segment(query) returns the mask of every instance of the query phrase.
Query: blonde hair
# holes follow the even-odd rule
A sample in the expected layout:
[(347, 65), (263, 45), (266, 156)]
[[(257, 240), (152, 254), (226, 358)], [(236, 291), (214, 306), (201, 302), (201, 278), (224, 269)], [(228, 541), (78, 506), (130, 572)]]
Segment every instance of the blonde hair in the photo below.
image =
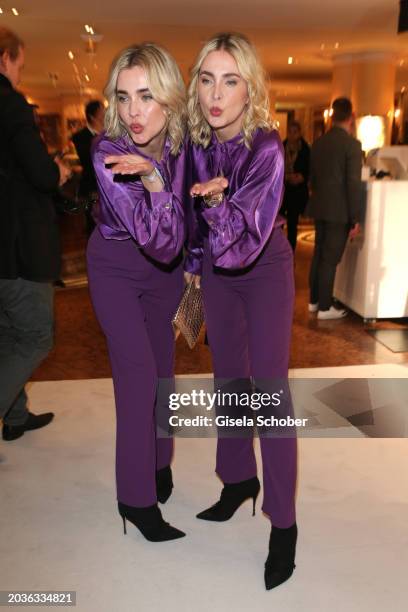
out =
[(171, 144), (171, 154), (177, 154), (184, 139), (187, 115), (185, 86), (179, 69), (173, 57), (164, 49), (153, 43), (146, 42), (139, 45), (132, 46), (124, 50), (116, 57), (111, 66), (104, 94), (108, 101), (108, 106), (105, 116), (105, 127), (107, 136), (115, 140), (127, 133), (126, 127), (120, 119), (117, 101), (117, 82), (120, 71), (137, 66), (142, 67), (146, 72), (149, 88), (155, 101), (166, 107), (167, 123), (167, 131)]
[(188, 91), (188, 121), (191, 138), (194, 143), (207, 147), (211, 140), (212, 129), (206, 120), (201, 110), (198, 98), (198, 83), (201, 67), (207, 55), (213, 51), (223, 50), (229, 53), (236, 61), (239, 72), (247, 84), (249, 101), (242, 125), (243, 141), (248, 148), (250, 148), (254, 132), (258, 128), (268, 131), (272, 130), (275, 126), (270, 114), (269, 105), (269, 98), (267, 90), (265, 73), (254, 47), (244, 35), (237, 33), (222, 33), (214, 36), (206, 43), (200, 52), (191, 72), (191, 79)]

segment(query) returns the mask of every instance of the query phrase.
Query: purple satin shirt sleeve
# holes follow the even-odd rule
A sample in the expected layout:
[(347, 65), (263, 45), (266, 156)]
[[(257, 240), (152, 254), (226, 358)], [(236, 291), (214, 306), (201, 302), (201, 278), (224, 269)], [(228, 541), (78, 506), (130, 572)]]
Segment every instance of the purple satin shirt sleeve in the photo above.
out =
[(132, 237), (144, 252), (156, 260), (165, 263), (170, 263), (179, 253), (182, 249), (185, 235), (184, 222), (184, 209), (180, 197), (165, 183), (165, 190), (161, 192), (150, 192), (146, 190), (140, 180), (124, 181), (117, 178), (105, 164), (104, 159), (111, 154), (124, 154), (123, 150), (117, 150), (114, 143), (106, 139), (101, 139), (93, 150), (93, 162), (98, 185), (101, 212), (99, 228), (104, 238), (122, 240)]
[[(203, 262), (203, 237), (198, 224), (198, 216), (196, 208), (200, 206), (200, 201), (192, 197), (187, 192), (187, 240), (185, 246), (185, 257), (183, 266), (185, 271), (197, 275), (201, 275)], [(194, 151), (190, 141), (188, 139), (186, 143), (187, 159), (187, 174), (189, 178), (188, 185), (188, 190), (196, 180), (196, 166), (199, 161), (194, 159)]]
[(283, 192), (284, 172), (284, 158), (282, 145), (277, 132), (272, 132), (259, 143), (254, 143), (253, 156), (244, 180), (234, 193), (225, 198), (222, 204), (217, 207), (203, 209), (203, 216), (209, 227), (209, 238), (212, 261), (215, 266), (230, 269), (236, 269), (246, 267), (256, 260), (264, 247), (273, 229), (280, 206)]
[(203, 257), (203, 238), (198, 226), (197, 220), (197, 216), (194, 210), (195, 203), (193, 198), (191, 198), (191, 202), (189, 207), (188, 222), (188, 239), (186, 245), (186, 254), (184, 262), (184, 271), (197, 275), (201, 275), (202, 271)]

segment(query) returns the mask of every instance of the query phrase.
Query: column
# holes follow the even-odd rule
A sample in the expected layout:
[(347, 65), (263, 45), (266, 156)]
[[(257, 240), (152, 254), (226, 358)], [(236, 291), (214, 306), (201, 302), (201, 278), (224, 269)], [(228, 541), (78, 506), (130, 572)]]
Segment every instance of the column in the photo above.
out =
[[(360, 125), (362, 117), (377, 116), (383, 119), (378, 121), (384, 125), (384, 144), (390, 144), (392, 122), (394, 107), (394, 97), (396, 82), (396, 55), (390, 52), (379, 52), (374, 51), (361, 53), (340, 55), (334, 58), (332, 90), (332, 101), (338, 97), (346, 97), (351, 98), (358, 125)], [(372, 120), (372, 131), (382, 127), (375, 124), (375, 120)]]

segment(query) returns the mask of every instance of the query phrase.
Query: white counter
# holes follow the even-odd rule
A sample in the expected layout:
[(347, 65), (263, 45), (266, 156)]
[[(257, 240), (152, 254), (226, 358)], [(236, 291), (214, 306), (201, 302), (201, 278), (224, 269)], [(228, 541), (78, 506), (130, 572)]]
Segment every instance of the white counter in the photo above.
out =
[(375, 181), (367, 183), (367, 195), (363, 220), (362, 235), (347, 244), (342, 260), (337, 269), (334, 291), (334, 296), (352, 310), (366, 319), (408, 317), (408, 181)]

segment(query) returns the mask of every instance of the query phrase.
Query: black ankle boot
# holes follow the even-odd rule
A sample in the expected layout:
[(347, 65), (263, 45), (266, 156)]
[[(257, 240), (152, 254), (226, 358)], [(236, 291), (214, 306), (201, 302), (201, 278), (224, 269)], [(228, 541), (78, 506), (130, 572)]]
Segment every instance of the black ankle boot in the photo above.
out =
[(264, 576), (266, 589), (269, 590), (276, 587), (289, 579), (295, 568), (295, 557), (297, 534), (297, 526), (295, 522), (291, 527), (284, 529), (273, 526), (271, 532), (269, 543), (269, 553), (265, 565), (265, 569)]
[(126, 519), (136, 526), (142, 534), (148, 541), (157, 542), (172, 540), (180, 538), (187, 534), (173, 527), (168, 523), (164, 521), (160, 510), (156, 504), (148, 507), (139, 508), (126, 505), (118, 501), (118, 508), (123, 520), (124, 532), (126, 535)]
[(173, 484), (171, 466), (166, 466), (156, 472), (156, 481), (157, 497), (159, 502), (163, 504), (167, 501), (171, 494), (174, 485)]
[(246, 499), (253, 498), (253, 515), (255, 515), (255, 504), (260, 488), (259, 478), (255, 477), (250, 479), (236, 483), (229, 484), (225, 484), (222, 490), (220, 500), (214, 505), (198, 514), (197, 518), (205, 520), (221, 522), (229, 520), (238, 508)]

